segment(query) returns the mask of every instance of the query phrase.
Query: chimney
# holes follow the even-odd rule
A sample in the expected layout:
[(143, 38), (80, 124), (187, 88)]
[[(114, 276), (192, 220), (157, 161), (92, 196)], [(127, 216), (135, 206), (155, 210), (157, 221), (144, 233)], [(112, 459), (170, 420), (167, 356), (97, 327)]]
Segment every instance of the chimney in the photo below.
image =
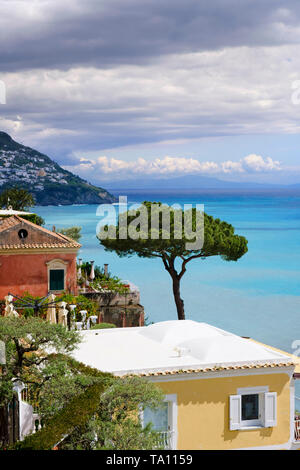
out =
[(52, 232), (56, 232), (56, 228), (55, 225), (53, 225), (52, 230)]

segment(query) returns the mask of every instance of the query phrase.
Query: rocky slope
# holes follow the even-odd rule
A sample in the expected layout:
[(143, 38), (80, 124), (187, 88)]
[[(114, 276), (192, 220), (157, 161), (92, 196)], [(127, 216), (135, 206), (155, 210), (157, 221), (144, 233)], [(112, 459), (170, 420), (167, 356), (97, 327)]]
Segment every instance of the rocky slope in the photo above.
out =
[(47, 156), (33, 149), (20, 144), (16, 142), (6, 133), (0, 131), (0, 191), (8, 187), (17, 186), (27, 189), (34, 195), (37, 205), (48, 205), (89, 204), (94, 204), (115, 202), (115, 197), (104, 189), (91, 185), (86, 181), (70, 172), (65, 170)]

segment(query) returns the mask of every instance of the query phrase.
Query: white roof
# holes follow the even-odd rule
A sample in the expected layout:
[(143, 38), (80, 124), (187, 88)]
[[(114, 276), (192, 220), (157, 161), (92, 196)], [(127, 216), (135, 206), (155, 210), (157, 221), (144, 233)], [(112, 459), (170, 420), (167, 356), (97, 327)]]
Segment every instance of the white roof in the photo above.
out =
[(99, 330), (82, 331), (82, 342), (73, 354), (75, 359), (100, 370), (113, 373), (117, 375), (136, 374), (149, 374), (166, 371), (196, 370), (212, 367), (245, 366), (266, 365), (291, 363), (291, 357), (280, 353), (266, 346), (238, 336), (205, 323), (188, 320), (160, 322), (146, 327), (128, 328), (115, 328)]
[(0, 211), (0, 216), (4, 216), (19, 215), (32, 215), (32, 213), (10, 209), (1, 210)]

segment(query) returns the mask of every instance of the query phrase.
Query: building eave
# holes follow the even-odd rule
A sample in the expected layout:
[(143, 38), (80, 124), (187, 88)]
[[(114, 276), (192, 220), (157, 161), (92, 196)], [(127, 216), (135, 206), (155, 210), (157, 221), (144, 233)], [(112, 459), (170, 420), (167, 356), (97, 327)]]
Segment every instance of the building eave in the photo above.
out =
[(23, 254), (21, 255), (38, 254), (61, 253), (76, 254), (80, 248), (80, 246), (76, 247), (71, 247), (59, 246), (53, 247), (48, 247), (26, 248), (0, 248), (0, 256), (3, 255), (10, 255)]
[(186, 369), (169, 370), (145, 371), (128, 372), (124, 371), (112, 372), (115, 376), (124, 377), (151, 377), (185, 375), (203, 373), (210, 373), (214, 372), (216, 373), (226, 371), (248, 370), (259, 369), (269, 369), (289, 367), (295, 367), (295, 362), (283, 362), (281, 363), (273, 363), (255, 364), (233, 365), (223, 366), (205, 367)]

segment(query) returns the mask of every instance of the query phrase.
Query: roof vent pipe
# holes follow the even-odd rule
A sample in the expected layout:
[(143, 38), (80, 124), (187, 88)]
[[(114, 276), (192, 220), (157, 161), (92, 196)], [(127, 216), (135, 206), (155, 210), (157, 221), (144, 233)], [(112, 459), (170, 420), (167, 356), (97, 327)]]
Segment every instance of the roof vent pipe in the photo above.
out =
[(182, 357), (188, 355), (188, 354), (190, 351), (190, 349), (182, 347), (176, 347), (175, 349), (174, 347), (174, 352), (175, 350), (178, 354), (178, 357)]

